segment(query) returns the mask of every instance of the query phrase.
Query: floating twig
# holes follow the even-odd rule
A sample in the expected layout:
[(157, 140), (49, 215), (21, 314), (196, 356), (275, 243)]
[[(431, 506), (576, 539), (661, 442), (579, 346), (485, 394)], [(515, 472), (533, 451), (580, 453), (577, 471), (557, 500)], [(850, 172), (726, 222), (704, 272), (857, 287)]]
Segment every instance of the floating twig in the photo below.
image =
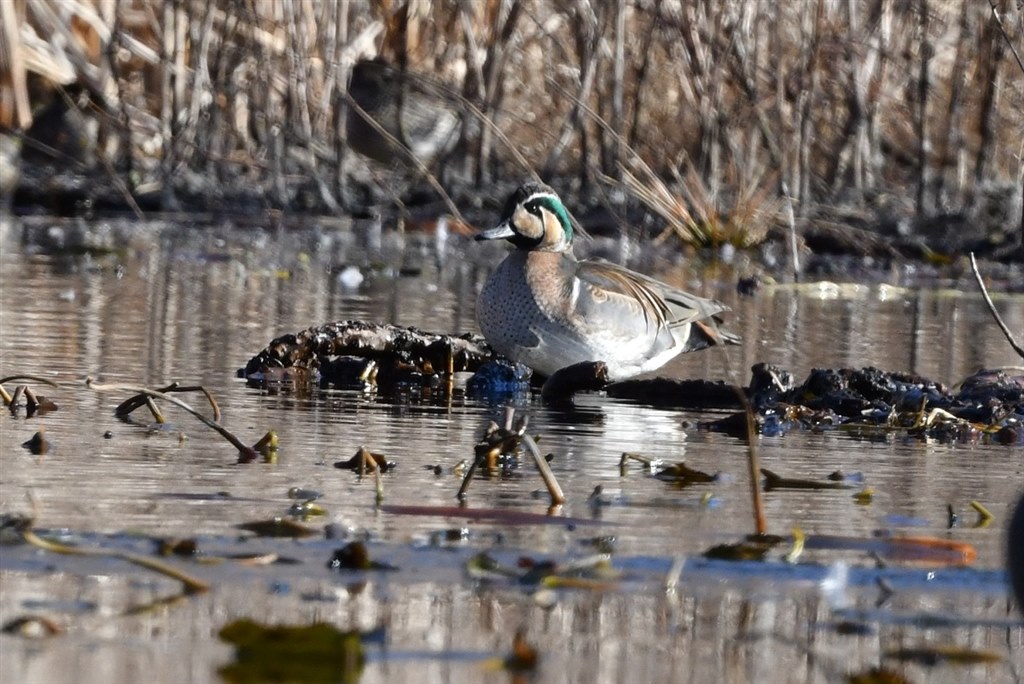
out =
[(0, 378), (0, 384), (17, 381), (18, 382), (27, 381), (45, 384), (52, 387), (58, 387), (57, 383), (42, 377), (30, 375), (16, 375), (12, 376), (7, 376), (3, 378)]
[(765, 489), (788, 489), (821, 490), (852, 489), (853, 485), (840, 481), (821, 481), (798, 478), (789, 478), (781, 476), (765, 468), (761, 468), (760, 471), (765, 477)]
[[(0, 379), (0, 395), (5, 407), (16, 407), (23, 394), (26, 400), (26, 410), (30, 416), (38, 409), (54, 410), (58, 407), (46, 398), (41, 396), (37, 397), (30, 387), (21, 381), (27, 381), (45, 384), (52, 387), (59, 387), (55, 382), (41, 377), (28, 375), (14, 375)], [(17, 381), (22, 384), (17, 385), (13, 395), (8, 393), (2, 383)]]
[[(255, 460), (257, 453), (267, 454), (276, 449), (277, 441), (276, 435), (271, 430), (253, 446), (246, 446), (232, 433), (219, 423), (206, 417), (186, 403), (169, 394), (146, 387), (117, 384), (104, 384), (98, 383), (91, 377), (87, 377), (86, 386), (91, 389), (98, 391), (129, 391), (135, 393), (140, 396), (132, 399), (137, 399), (140, 406), (145, 403), (145, 399), (139, 397), (154, 397), (166, 400), (189, 413), (222, 436), (238, 450), (241, 462), (249, 462)], [(219, 410), (211, 395), (201, 388), (197, 387), (187, 389), (204, 391), (214, 408), (215, 414), (219, 416)], [(185, 391), (186, 388), (175, 388), (175, 391)]]
[(123, 560), (156, 572), (181, 582), (187, 594), (201, 593), (210, 589), (209, 584), (159, 560), (127, 551), (112, 549), (104, 549), (72, 546), (39, 537), (32, 529), (27, 529), (21, 532), (26, 542), (39, 548), (59, 554), (114, 558)]
[[(203, 385), (182, 387), (176, 382), (154, 391), (162, 393), (202, 392), (210, 404), (213, 411), (213, 420), (219, 423), (221, 416), (219, 406), (212, 394)], [(152, 395), (138, 394), (121, 403), (115, 410), (115, 414), (119, 417), (125, 417), (137, 409), (144, 405), (150, 406), (151, 411), (159, 415), (159, 410), (152, 407)], [(157, 422), (164, 422), (162, 418), (157, 418)]]

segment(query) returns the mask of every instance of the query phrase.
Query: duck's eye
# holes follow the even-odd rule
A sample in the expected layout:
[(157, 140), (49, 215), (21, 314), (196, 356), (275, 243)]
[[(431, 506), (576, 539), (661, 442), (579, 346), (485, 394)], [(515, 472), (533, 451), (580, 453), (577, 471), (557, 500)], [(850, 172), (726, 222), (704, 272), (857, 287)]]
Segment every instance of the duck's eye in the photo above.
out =
[(535, 201), (529, 201), (523, 206), (529, 213), (533, 214), (538, 217), (542, 217), (540, 206), (539, 202)]

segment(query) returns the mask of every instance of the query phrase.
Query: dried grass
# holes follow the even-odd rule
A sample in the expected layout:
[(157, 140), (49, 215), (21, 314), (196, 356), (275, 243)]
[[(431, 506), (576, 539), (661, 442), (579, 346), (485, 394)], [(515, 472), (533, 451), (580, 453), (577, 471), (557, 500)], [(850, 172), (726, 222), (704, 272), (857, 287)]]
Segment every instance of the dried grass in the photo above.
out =
[(1005, 37), (987, 4), (960, 0), (836, 2), (832, 0), (701, 2), (666, 0), (480, 0), (339, 0), (335, 3), (289, 0), (17, 0), (5, 7), (0, 55), (0, 125), (27, 129), (32, 111), (53, 98), (52, 89), (76, 81), (89, 89), (101, 128), (98, 148), (134, 191), (156, 187), (171, 195), (187, 174), (260, 188), (274, 205), (293, 206), (299, 188), (314, 184), (324, 206), (336, 206), (355, 163), (346, 152), (343, 93), (354, 61), (377, 55), (443, 86), (452, 106), (469, 119), (485, 117), (489, 124), (466, 126), (460, 160), (477, 185), (528, 175), (523, 163), (550, 176), (577, 177), (584, 190), (593, 182), (618, 183), (664, 218), (676, 234), (700, 244), (748, 243), (775, 220), (783, 183), (791, 189), (798, 217), (822, 204), (853, 203), (878, 192), (917, 195), (918, 211), (968, 206), (984, 183), (1015, 181), (1023, 173), (1024, 79), (1007, 44), (1024, 48), (1022, 10), (1014, 0), (995, 0)]

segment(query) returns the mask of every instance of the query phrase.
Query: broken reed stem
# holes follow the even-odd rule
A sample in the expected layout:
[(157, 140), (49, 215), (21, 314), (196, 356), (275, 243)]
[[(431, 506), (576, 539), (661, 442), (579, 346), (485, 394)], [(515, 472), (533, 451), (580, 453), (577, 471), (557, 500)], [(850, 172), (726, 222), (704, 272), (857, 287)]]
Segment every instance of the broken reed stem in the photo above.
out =
[[(218, 403), (211, 393), (204, 386), (188, 386), (182, 387), (176, 382), (154, 391), (167, 394), (173, 392), (202, 392), (208, 401), (213, 412), (213, 420), (219, 423), (221, 415)], [(115, 410), (115, 414), (119, 416), (126, 416), (142, 406), (151, 403), (151, 399), (143, 395), (136, 395), (122, 402)], [(158, 422), (163, 422), (163, 420), (158, 418)]]
[(375, 494), (376, 504), (379, 505), (384, 501), (384, 488), (382, 474), (381, 475), (382, 467), (378, 465), (374, 470), (375, 478)]
[(541, 453), (534, 439), (529, 434), (524, 434), (521, 439), (531, 454), (542, 477), (549, 492), (551, 499), (552, 505), (557, 506), (565, 503), (566, 500), (564, 494), (546, 460)]
[(27, 529), (22, 532), (24, 540), (34, 546), (51, 552), (68, 555), (117, 558), (159, 573), (181, 582), (184, 586), (186, 593), (200, 593), (209, 590), (209, 584), (156, 559), (126, 551), (78, 547), (66, 545), (39, 537), (32, 529)]
[(184, 402), (166, 393), (144, 387), (118, 384), (97, 384), (93, 378), (89, 377), (86, 381), (86, 387), (98, 391), (129, 391), (141, 395), (159, 398), (166, 400), (189, 413), (218, 433), (233, 445), (242, 455), (251, 455), (253, 449), (245, 445), (232, 433), (218, 423), (211, 420), (200, 413)]
[[(146, 217), (126, 183), (123, 177), (117, 173), (106, 154), (97, 154), (96, 158), (124, 201), (139, 221), (144, 221)], [(64, 88), (57, 88), (70, 112), (79, 112), (79, 109)]]
[(674, 593), (677, 588), (680, 576), (686, 562), (686, 556), (681, 554), (674, 558), (673, 562), (666, 576), (665, 583), (665, 588), (667, 592)]
[(977, 265), (975, 257), (973, 252), (970, 252), (970, 259), (972, 270), (990, 312), (1009, 343), (1019, 356), (1024, 357), (1024, 347), (1016, 340), (996, 309), (988, 293)]
[(14, 381), (21, 382), (27, 381), (45, 384), (52, 387), (58, 387), (57, 383), (41, 377), (29, 375), (16, 375), (4, 377), (0, 381), (0, 398), (6, 408), (17, 403), (23, 393), (27, 397), (31, 397), (31, 401), (35, 402), (35, 395), (30, 395), (27, 386), (22, 385), (16, 386), (14, 395), (9, 394), (2, 384)]
[(793, 272), (794, 282), (800, 283), (800, 267), (798, 247), (797, 241), (795, 215), (793, 207), (793, 199), (791, 195), (786, 181), (782, 181), (781, 185), (781, 189), (786, 201), (786, 216), (789, 229), (790, 243), (790, 250)]
[[(1024, 74), (1024, 62), (1012, 42), (1006, 31), (995, 0), (989, 0), (990, 7), (998, 28), (1004, 39), (1008, 47), (1014, 56), (1018, 65)], [(1018, 8), (1021, 6), (1018, 2)]]
[(756, 535), (761, 536), (767, 535), (767, 521), (764, 506), (764, 499), (760, 484), (761, 463), (756, 444), (757, 435), (753, 409), (741, 388), (737, 388), (746, 418), (746, 422), (748, 442), (748, 454), (749, 476), (754, 513), (755, 531)]
[(456, 495), (457, 500), (461, 501), (465, 501), (466, 495), (468, 488), (479, 462), (479, 459), (474, 458), (466, 472), (460, 487)]
[(40, 383), (53, 387), (59, 387), (56, 383), (50, 380), (38, 376), (28, 375), (13, 375), (0, 378), (0, 385), (5, 383), (17, 381), (18, 382), (22, 382), (26, 381)]
[(156, 404), (152, 397), (146, 395), (145, 400), (146, 405), (149, 409), (155, 420), (158, 424), (164, 424), (166, 421), (164, 416)]

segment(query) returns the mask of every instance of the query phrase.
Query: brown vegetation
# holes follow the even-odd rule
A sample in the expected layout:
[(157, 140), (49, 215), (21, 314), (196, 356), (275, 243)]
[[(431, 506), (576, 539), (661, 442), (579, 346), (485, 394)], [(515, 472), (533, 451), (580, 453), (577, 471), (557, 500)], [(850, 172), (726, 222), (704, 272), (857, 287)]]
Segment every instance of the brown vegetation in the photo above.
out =
[[(773, 223), (786, 199), (804, 221), (822, 206), (845, 206), (862, 216), (931, 214), (974, 207), (980, 193), (996, 185), (1015, 196), (1024, 184), (1024, 69), (1015, 60), (1024, 47), (1024, 13), (1016, 0), (929, 0), (688, 2), (677, 0), (406, 0), (173, 0), (16, 0), (3, 4), (0, 50), (0, 124), (27, 130), (24, 146), (63, 154), (34, 140), (29, 118), (56, 102), (98, 122), (99, 131), (86, 140), (94, 159), (137, 197), (155, 193), (166, 207), (178, 195), (249, 188), (270, 206), (334, 208), (346, 199), (346, 186), (364, 162), (352, 159), (346, 139), (347, 83), (354, 63), (377, 55), (439, 86), (431, 90), (474, 125), (463, 126), (458, 154), (467, 178), (485, 194), (494, 180), (517, 181), (535, 169), (544, 177), (576, 178), (584, 193), (620, 188), (640, 198), (669, 224), (702, 242), (746, 241), (753, 226)], [(72, 83), (89, 94), (87, 102), (67, 95)]]

